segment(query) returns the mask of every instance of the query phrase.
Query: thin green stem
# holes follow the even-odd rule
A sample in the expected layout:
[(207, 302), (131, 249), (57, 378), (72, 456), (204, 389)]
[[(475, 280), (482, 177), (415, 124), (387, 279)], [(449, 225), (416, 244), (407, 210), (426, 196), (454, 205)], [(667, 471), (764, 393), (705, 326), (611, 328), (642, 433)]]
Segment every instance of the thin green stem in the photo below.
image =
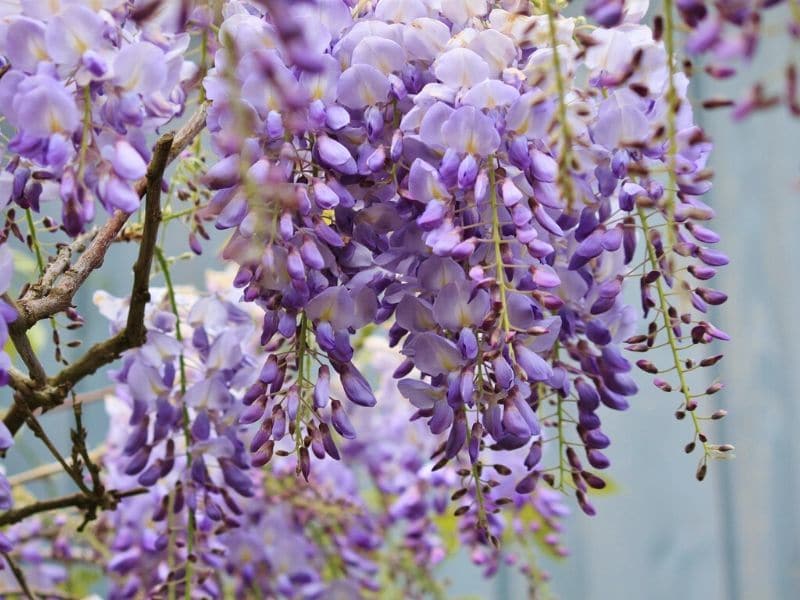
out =
[[(160, 247), (156, 247), (154, 253), (164, 276), (168, 297), (172, 311), (176, 317), (176, 339), (182, 343), (183, 339), (180, 317), (168, 263)], [(191, 555), (194, 544), (194, 537), (196, 526), (194, 513), (189, 507), (188, 512), (187, 545), (187, 559), (185, 569), (186, 570), (185, 600), (191, 600), (191, 580), (192, 570)], [(184, 438), (186, 442), (186, 456), (187, 464), (191, 467), (192, 457), (189, 449), (191, 444), (190, 421), (188, 409), (183, 402), (182, 406)], [(181, 395), (185, 394), (187, 385), (185, 362), (182, 350), (179, 356), (179, 366)]]
[(79, 160), (78, 181), (82, 183), (86, 162), (86, 155), (88, 150), (92, 121), (91, 107), (92, 109), (91, 91), (88, 85), (84, 87), (84, 104), (83, 127), (80, 150), (79, 151)]
[(675, 64), (674, 19), (674, 0), (664, 0), (664, 38), (667, 55), (668, 70), (669, 74), (667, 93), (667, 117), (666, 131), (668, 140), (667, 159), (668, 175), (669, 181), (666, 193), (667, 235), (671, 247), (675, 242), (674, 225), (674, 218), (677, 183), (676, 173), (677, 139), (676, 111), (678, 107), (678, 96), (675, 83), (676, 68)]
[[(671, 351), (674, 367), (679, 379), (680, 391), (684, 398), (685, 408), (694, 403), (686, 379), (685, 369), (679, 355), (680, 348), (678, 339), (674, 332), (669, 313), (669, 305), (662, 281), (664, 277), (659, 277), (654, 284), (659, 298), (660, 312), (663, 318), (667, 337), (667, 344)], [(658, 260), (653, 247), (649, 240), (649, 227), (646, 214), (640, 206), (637, 210), (642, 224), (648, 257), (653, 269), (660, 272)], [(694, 410), (687, 410), (691, 418), (695, 431), (695, 437), (699, 437), (702, 432), (700, 426), (700, 421)], [(710, 454), (707, 442), (701, 440), (705, 457)]]
[(304, 405), (302, 401), (303, 389), (304, 382), (308, 376), (307, 369), (307, 354), (308, 346), (307, 341), (308, 319), (304, 311), (302, 313), (300, 323), (300, 328), (297, 340), (297, 347), (298, 388), (297, 392), (300, 396), (300, 400), (295, 419), (295, 441), (298, 453), (303, 446), (301, 426), (303, 421)]
[(557, 110), (562, 142), (562, 147), (559, 157), (559, 172), (558, 176), (562, 194), (566, 198), (568, 211), (572, 209), (574, 201), (572, 182), (570, 178), (572, 135), (567, 113), (566, 88), (562, 73), (561, 60), (558, 50), (558, 42), (556, 16), (556, 11), (553, 5), (553, 0), (544, 0), (543, 3), (548, 22), (550, 43), (552, 50), (552, 60), (558, 98)]
[(502, 241), (502, 236), (499, 218), (497, 202), (496, 179), (494, 164), (494, 156), (488, 157), (488, 165), (490, 188), (490, 204), (492, 212), (492, 239), (495, 257), (495, 267), (497, 275), (497, 280), (500, 291), (500, 296), (502, 311), (501, 318), (504, 330), (507, 334), (511, 329), (507, 307), (507, 284), (503, 267), (502, 251), (501, 247)]
[(42, 251), (38, 239), (36, 227), (34, 221), (33, 214), (30, 208), (25, 209), (26, 222), (28, 226), (31, 239), (31, 243), (36, 257), (37, 265), (40, 277), (44, 275), (45, 271), (45, 265)]

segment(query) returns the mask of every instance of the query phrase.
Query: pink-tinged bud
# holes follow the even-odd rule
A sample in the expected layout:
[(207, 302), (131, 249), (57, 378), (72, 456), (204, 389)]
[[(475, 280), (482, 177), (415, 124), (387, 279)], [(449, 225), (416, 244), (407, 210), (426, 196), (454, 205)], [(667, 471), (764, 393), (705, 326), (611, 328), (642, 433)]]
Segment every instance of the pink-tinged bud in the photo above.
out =
[(660, 378), (653, 378), (653, 384), (658, 388), (665, 392), (672, 392), (672, 386), (666, 381)]
[(474, 194), (476, 202), (480, 205), (488, 199), (490, 183), (487, 171), (484, 169), (479, 172), (476, 178), (474, 186)]
[(504, 205), (509, 208), (513, 208), (519, 203), (524, 200), (525, 197), (511, 179), (507, 179), (503, 181), (501, 188), (501, 193)]
[(333, 208), (339, 204), (340, 200), (337, 194), (325, 183), (321, 181), (318, 181), (313, 184), (314, 198), (316, 205), (322, 210), (328, 210)]

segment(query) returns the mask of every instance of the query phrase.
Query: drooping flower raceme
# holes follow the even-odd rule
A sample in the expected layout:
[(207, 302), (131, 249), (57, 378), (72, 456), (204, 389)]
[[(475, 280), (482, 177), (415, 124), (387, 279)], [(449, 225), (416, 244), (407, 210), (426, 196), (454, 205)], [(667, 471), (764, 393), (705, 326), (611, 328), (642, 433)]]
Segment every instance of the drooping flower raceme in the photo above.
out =
[[(303, 473), (309, 470), (304, 440), (318, 427), (331, 371), (309, 366), (315, 357), (332, 366), (352, 404), (370, 406), (376, 400), (352, 360), (351, 334), (370, 322), (392, 321), (390, 337), (407, 358), (396, 370), (401, 392), (413, 403), (433, 434), (447, 436), (436, 467), (463, 455), (469, 457), (472, 495), (465, 514), (473, 514), (484, 541), (490, 541), (482, 455), (488, 451), (522, 456), (530, 474), (516, 482), (518, 491), (530, 491), (540, 476), (560, 489), (573, 488), (583, 510), (593, 514), (587, 489), (605, 485), (595, 472), (609, 466), (598, 407), (624, 410), (637, 388), (622, 349), (647, 350), (664, 330), (673, 349), (688, 326), (696, 344), (726, 337), (701, 315), (726, 297), (703, 283), (728, 259), (708, 246), (719, 238), (701, 223), (714, 214), (699, 198), (709, 189), (705, 161), (710, 147), (684, 99), (688, 82), (634, 10), (616, 27), (586, 31), (547, 4), (524, 15), (487, 3), (432, 5), (387, 0), (349, 10), (343, 3), (302, 4), (291, 10), (298, 21), (311, 14), (305, 34), (310, 63), (296, 64), (276, 37), (270, 14), (244, 2), (227, 5), (215, 65), (204, 84), (212, 104), (209, 123), (221, 160), (208, 172), (207, 184), (217, 190), (207, 214), (220, 229), (235, 229), (223, 255), (241, 266), (236, 280), (246, 298), (266, 308), (261, 341), (271, 353), (249, 395), (255, 398), (252, 417), (274, 425), (265, 399), (283, 395), (278, 415), (294, 417), (295, 448)], [(644, 337), (636, 339), (637, 309), (623, 301), (623, 288), (639, 283), (645, 317), (656, 315)], [(540, 464), (548, 427), (561, 442), (555, 470)], [(685, 375), (695, 367), (675, 364), (686, 410), (698, 424)], [(584, 457), (564, 442), (572, 423)], [(341, 416), (332, 425), (343, 436), (355, 435)], [(669, 287), (687, 302), (669, 306)], [(643, 237), (647, 252), (643, 263), (634, 261)], [(272, 442), (265, 442), (257, 463), (271, 456)], [(715, 449), (704, 442), (703, 464)], [(639, 361), (642, 369), (659, 371), (648, 361)]]
[[(175, 295), (181, 321), (160, 309), (167, 299), (157, 289), (148, 316), (148, 341), (142, 348), (128, 353), (113, 396), (106, 401), (111, 420), (105, 462), (109, 484), (125, 489), (140, 485), (148, 487), (147, 493), (127, 498), (97, 525), (97, 532), (115, 552), (107, 567), (114, 583), (113, 597), (162, 592), (190, 578), (194, 591), (220, 598), (231, 585), (242, 593), (252, 589), (282, 597), (329, 597), (340, 590), (378, 589), (378, 564), (384, 552), (408, 555), (413, 572), (391, 574), (392, 585), (433, 586), (432, 567), (449, 555), (441, 530), (447, 520), (447, 500), (460, 476), (456, 466), (433, 472), (431, 455), (438, 443), (421, 423), (408, 423), (414, 409), (400, 396), (389, 366), (397, 357), (380, 338), (369, 338), (359, 354), (378, 376), (379, 409), (357, 411), (350, 417), (335, 414), (345, 392), (334, 385), (323, 423), (311, 433), (310, 448), (317, 458), (333, 452), (338, 460), (325, 461), (310, 471), (308, 484), (296, 478), (291, 462), (275, 461), (267, 470), (253, 469), (239, 452), (265, 435), (263, 427), (241, 423), (248, 409), (242, 390), (256, 375), (252, 364), (265, 355), (259, 349), (252, 306), (227, 300), (224, 292), (201, 296), (182, 289)], [(543, 489), (522, 497), (500, 487), (490, 493), (496, 499), (507, 493), (516, 497), (509, 523), (504, 518), (493, 518), (493, 532), (509, 542), (531, 543), (524, 532), (560, 552), (557, 535), (565, 509)], [(470, 526), (462, 529), (463, 542), (473, 547), (473, 559), (493, 573), (501, 556), (498, 550), (489, 553), (479, 545)], [(97, 298), (102, 312), (113, 322), (125, 314), (123, 301), (100, 293)], [(362, 432), (358, 438), (333, 440), (331, 426), (338, 418)], [(292, 446), (276, 433), (280, 417), (275, 412), (268, 434), (277, 439), (277, 452)], [(185, 406), (189, 431), (185, 435), (174, 413), (183, 400), (191, 399)], [(192, 575), (185, 564), (189, 544), (196, 559)], [(190, 541), (179, 532), (193, 522)], [(213, 381), (226, 376), (230, 385), (218, 386)], [(142, 405), (150, 401), (157, 405), (149, 411)], [(153, 367), (156, 356), (166, 368)], [(179, 329), (187, 336), (182, 342), (177, 339)], [(269, 400), (271, 407), (280, 408), (280, 402)], [(398, 535), (397, 548), (388, 541)]]

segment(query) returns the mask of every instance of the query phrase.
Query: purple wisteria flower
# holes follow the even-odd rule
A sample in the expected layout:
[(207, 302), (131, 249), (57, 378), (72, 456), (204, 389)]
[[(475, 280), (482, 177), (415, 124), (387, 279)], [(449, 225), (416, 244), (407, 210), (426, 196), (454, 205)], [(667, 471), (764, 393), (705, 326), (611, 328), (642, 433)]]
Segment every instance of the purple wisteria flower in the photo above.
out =
[[(10, 198), (21, 206), (39, 211), (38, 194), (42, 192), (40, 181), (48, 181), (43, 200), (58, 199), (62, 205), (62, 226), (69, 235), (77, 235), (94, 216), (94, 195), (108, 211), (134, 212), (140, 204), (131, 184), (144, 175), (144, 162), (150, 158), (147, 136), (182, 112), (186, 94), (184, 87), (197, 68), (182, 57), (189, 45), (189, 34), (157, 30), (155, 21), (150, 22), (146, 42), (128, 22), (129, 7), (115, 0), (90, 7), (79, 3), (56, 3), (25, 2), (5, 16), (0, 51), (10, 67), (0, 80), (1, 111), (15, 132), (7, 147), (19, 157), (9, 162), (7, 168), (15, 173), (24, 192)], [(31, 170), (36, 171), (38, 181), (28, 180)]]

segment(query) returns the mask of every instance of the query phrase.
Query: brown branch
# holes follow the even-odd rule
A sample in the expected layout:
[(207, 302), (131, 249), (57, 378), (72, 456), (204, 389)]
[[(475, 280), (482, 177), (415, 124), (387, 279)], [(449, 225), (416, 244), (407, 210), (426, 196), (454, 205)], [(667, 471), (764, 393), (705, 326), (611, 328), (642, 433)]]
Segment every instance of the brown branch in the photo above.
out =
[[(181, 130), (177, 136), (166, 134), (158, 141), (143, 184), (137, 183), (136, 189), (146, 193), (145, 216), (142, 239), (134, 269), (134, 275), (128, 319), (125, 328), (110, 338), (92, 346), (84, 355), (49, 380), (45, 386), (34, 385), (32, 389), (17, 389), (14, 404), (4, 419), (5, 426), (14, 434), (19, 430), (33, 410), (40, 408), (45, 411), (63, 403), (69, 393), (80, 380), (119, 358), (124, 351), (143, 344), (146, 339), (144, 320), (145, 307), (150, 298), (149, 289), (149, 277), (161, 216), (160, 198), (163, 175), (167, 165), (186, 147), (202, 128), (205, 112), (202, 108)], [(42, 319), (55, 313), (47, 313), (54, 307), (62, 311), (69, 306), (76, 291), (91, 272), (101, 264), (106, 251), (129, 215), (117, 212), (98, 233), (87, 250), (64, 275), (48, 296), (33, 301), (27, 309), (23, 308), (24, 298), (20, 301), (21, 311), (28, 318)], [(40, 315), (37, 303), (45, 303), (49, 308)], [(27, 383), (12, 377), (15, 384)]]
[[(74, 295), (92, 272), (101, 266), (108, 250), (130, 215), (117, 210), (98, 231), (86, 250), (76, 262), (56, 279), (46, 295), (38, 297), (39, 292), (32, 286), (18, 302), (20, 317), (9, 327), (13, 330), (23, 331), (31, 328), (35, 323), (65, 310), (71, 306)], [(174, 136), (174, 141), (165, 162), (170, 163), (184, 150), (188, 147), (205, 126), (206, 108), (203, 104)], [(135, 183), (134, 188), (141, 197), (146, 192), (148, 180), (146, 176)]]
[(70, 266), (73, 255), (83, 253), (87, 246), (96, 236), (98, 232), (98, 228), (96, 227), (91, 230), (80, 235), (69, 244), (63, 245), (59, 250), (56, 256), (49, 264), (39, 281), (31, 286), (31, 290), (36, 293), (39, 297), (46, 295), (55, 283), (59, 276), (63, 274)]
[[(32, 347), (26, 332), (12, 327), (9, 332), (9, 336), (17, 352), (28, 370), (31, 377), (37, 385), (41, 385), (45, 383), (47, 376), (43, 367)], [(8, 294), (3, 294), (2, 299), (19, 313), (19, 308), (13, 300)]]
[(24, 573), (7, 552), (2, 552), (3, 555), (14, 577), (19, 585), (24, 596), (30, 600), (36, 600), (37, 596), (33, 594), (33, 593), (29, 587), (26, 579)]
[(0, 515), (0, 527), (17, 523), (36, 514), (67, 508), (76, 508), (86, 511), (93, 511), (98, 508), (113, 509), (121, 499), (147, 492), (147, 488), (136, 488), (122, 492), (113, 490), (99, 498), (82, 493), (78, 493), (53, 499), (38, 501), (17, 509), (10, 510)]

